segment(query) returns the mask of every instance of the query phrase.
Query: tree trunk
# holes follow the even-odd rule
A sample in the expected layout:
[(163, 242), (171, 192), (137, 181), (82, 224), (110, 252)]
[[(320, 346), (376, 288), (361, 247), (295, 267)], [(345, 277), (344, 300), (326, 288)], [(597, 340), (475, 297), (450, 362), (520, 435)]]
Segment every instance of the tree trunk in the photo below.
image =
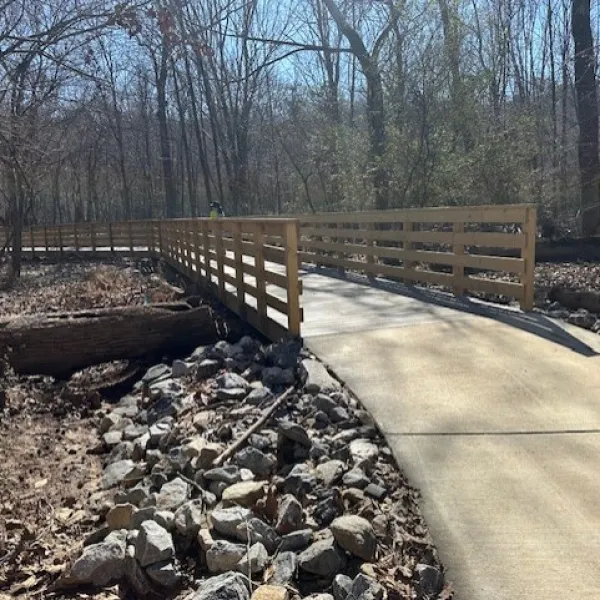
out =
[(80, 369), (93, 365), (123, 359), (135, 359), (144, 356), (177, 351), (186, 351), (202, 344), (214, 343), (219, 337), (211, 309), (204, 306), (193, 308), (184, 303), (176, 303), (146, 307), (127, 307), (57, 314), (26, 316), (0, 321), (0, 352), (2, 356), (8, 355), (10, 363), (16, 372), (23, 374), (44, 374), (59, 377), (65, 377)]
[(595, 69), (595, 56), (590, 18), (590, 0), (572, 0), (572, 33), (575, 46), (575, 82), (579, 127), (579, 138), (578, 153), (581, 184), (582, 219), (582, 231), (584, 235), (594, 235), (600, 227), (600, 212), (597, 208), (599, 201), (600, 160), (598, 142), (599, 121)]

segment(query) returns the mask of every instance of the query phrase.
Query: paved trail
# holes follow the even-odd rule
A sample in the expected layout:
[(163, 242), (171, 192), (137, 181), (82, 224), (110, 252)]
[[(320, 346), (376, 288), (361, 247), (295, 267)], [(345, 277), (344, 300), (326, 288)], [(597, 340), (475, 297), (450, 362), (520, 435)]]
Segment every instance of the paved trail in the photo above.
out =
[(544, 318), (387, 284), (375, 287), (309, 272), (304, 275), (305, 337), (310, 348), (343, 378), (373, 414), (401, 464), (424, 497), (423, 509), (460, 600), (487, 600), (580, 599), (596, 597), (600, 589), (600, 355), (600, 337)]

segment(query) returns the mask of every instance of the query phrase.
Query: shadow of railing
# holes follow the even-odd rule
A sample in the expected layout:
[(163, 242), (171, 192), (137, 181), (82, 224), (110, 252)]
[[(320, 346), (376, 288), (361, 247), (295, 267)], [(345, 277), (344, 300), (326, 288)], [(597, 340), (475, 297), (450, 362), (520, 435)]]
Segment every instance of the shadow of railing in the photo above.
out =
[(455, 296), (450, 293), (435, 289), (416, 286), (381, 278), (371, 278), (357, 273), (347, 272), (342, 274), (336, 269), (303, 265), (302, 274), (316, 274), (339, 280), (357, 284), (363, 286), (381, 290), (433, 305), (488, 318), (537, 336), (567, 348), (586, 357), (598, 356), (598, 352), (563, 328), (555, 321), (538, 312), (525, 313), (516, 308), (501, 306), (465, 296)]

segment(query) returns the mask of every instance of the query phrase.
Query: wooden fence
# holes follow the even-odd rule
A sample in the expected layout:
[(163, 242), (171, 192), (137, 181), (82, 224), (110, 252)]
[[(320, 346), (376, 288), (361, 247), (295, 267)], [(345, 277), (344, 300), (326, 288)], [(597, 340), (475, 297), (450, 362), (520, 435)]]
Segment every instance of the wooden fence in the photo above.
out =
[[(300, 305), (301, 287), (298, 271), (298, 221), (293, 219), (176, 219), (156, 221), (135, 221), (107, 223), (84, 223), (49, 226), (36, 226), (23, 231), (23, 251), (30, 256), (59, 256), (75, 252), (83, 255), (106, 256), (117, 253), (135, 256), (150, 256), (162, 257), (175, 268), (211, 290), (227, 306), (271, 339), (276, 340), (286, 334), (300, 335), (303, 315)], [(0, 243), (3, 247), (7, 242), (7, 232), (0, 227)]]
[[(452, 207), (349, 213), (328, 213), (300, 216), (300, 256), (303, 262), (361, 272), (373, 277), (379, 276), (406, 282), (419, 282), (442, 286), (451, 290), (458, 296), (468, 292), (481, 292), (502, 295), (517, 299), (524, 310), (532, 310), (534, 303), (534, 283), (536, 220), (536, 208), (528, 205), (508, 205), (506, 206)], [(479, 271), (497, 271), (503, 279), (476, 277)], [(502, 256), (516, 250), (520, 253), (519, 257)]]

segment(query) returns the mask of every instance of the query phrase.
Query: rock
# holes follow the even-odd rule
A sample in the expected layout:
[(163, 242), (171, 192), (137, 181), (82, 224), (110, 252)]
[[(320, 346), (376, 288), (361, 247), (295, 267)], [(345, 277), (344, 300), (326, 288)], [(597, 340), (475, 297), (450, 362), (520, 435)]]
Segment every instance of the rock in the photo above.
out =
[(107, 536), (103, 542), (87, 546), (80, 557), (76, 560), (64, 579), (65, 583), (72, 585), (90, 584), (100, 587), (119, 580), (123, 574), (126, 546), (126, 531), (114, 531)]
[(240, 481), (240, 471), (238, 467), (234, 465), (230, 465), (223, 467), (219, 467), (205, 471), (203, 475), (206, 480), (223, 482), (228, 485), (232, 485)]
[[(149, 442), (150, 436), (148, 432), (144, 433), (144, 434), (133, 440), (133, 445), (132, 460), (137, 461), (141, 461), (145, 458), (146, 454), (146, 450)], [(152, 458), (148, 463), (150, 468), (154, 465), (156, 461), (152, 462)]]
[(249, 541), (251, 544), (258, 543), (262, 543), (270, 553), (275, 552), (281, 540), (273, 528), (259, 518), (252, 518), (239, 524), (236, 529), (236, 537), (245, 542)]
[(339, 460), (331, 460), (317, 465), (316, 470), (320, 475), (324, 485), (328, 487), (338, 482), (342, 477), (345, 467), (344, 463)]
[(252, 507), (256, 502), (258, 500), (264, 496), (264, 483), (251, 481), (247, 481), (234, 484), (226, 488), (223, 492), (222, 499), (225, 504), (236, 504), (247, 507)]
[(361, 573), (354, 579), (350, 593), (345, 600), (384, 600), (385, 596), (384, 588), (373, 579)]
[(201, 529), (198, 533), (197, 540), (200, 547), (203, 552), (206, 553), (214, 543), (214, 539), (208, 529)]
[(349, 576), (343, 574), (339, 574), (334, 577), (332, 588), (333, 595), (335, 600), (346, 600), (348, 596), (351, 592), (353, 581)]
[(273, 344), (266, 349), (265, 354), (265, 363), (270, 366), (275, 366), (284, 369), (292, 368), (293, 370), (297, 365), (299, 356), (302, 349), (302, 343), (297, 340), (284, 340)]
[(286, 586), (292, 582), (296, 574), (298, 562), (297, 554), (291, 551), (287, 551), (279, 553), (273, 563), (273, 570), (270, 582), (277, 585)]
[(184, 377), (190, 374), (191, 370), (191, 365), (181, 360), (174, 360), (171, 367), (172, 371), (172, 377), (177, 378)]
[(415, 570), (419, 578), (418, 585), (422, 595), (430, 597), (437, 597), (444, 587), (444, 577), (440, 570), (430, 565), (420, 563), (416, 566)]
[(592, 329), (596, 322), (596, 316), (590, 313), (584, 309), (580, 309), (579, 311), (570, 314), (567, 319), (567, 323), (574, 325), (587, 329)]
[(234, 538), (238, 536), (237, 530), (238, 526), (252, 517), (251, 511), (245, 508), (236, 506), (231, 508), (219, 509), (212, 511), (210, 518), (213, 527), (219, 534)]
[(331, 594), (325, 593), (320, 593), (316, 594), (312, 594), (304, 599), (307, 600), (334, 600), (334, 598)]
[(284, 535), (300, 529), (303, 525), (304, 521), (304, 516), (302, 506), (298, 500), (292, 494), (287, 494), (280, 498), (278, 504), (278, 508), (275, 529), (279, 534)]
[(221, 362), (219, 360), (209, 359), (204, 359), (197, 365), (196, 372), (196, 376), (198, 380), (201, 380), (209, 378), (215, 375), (219, 371)]
[(305, 529), (290, 533), (282, 537), (281, 543), (279, 548), (280, 552), (292, 551), (295, 552), (303, 550), (309, 546), (312, 540), (313, 534), (312, 529)]
[(237, 570), (245, 574), (254, 574), (261, 573), (265, 568), (268, 562), (269, 556), (267, 551), (263, 544), (257, 542), (250, 547), (248, 551), (237, 564)]
[(371, 483), (364, 489), (364, 493), (368, 496), (372, 497), (378, 500), (380, 500), (384, 497), (387, 492), (386, 488), (376, 484)]
[(327, 526), (337, 517), (343, 513), (343, 503), (339, 489), (335, 487), (327, 488), (324, 487), (317, 490), (317, 502), (312, 515), (315, 520), (322, 526)]
[(307, 392), (311, 394), (317, 394), (323, 391), (331, 391), (341, 389), (340, 383), (329, 374), (323, 364), (316, 360), (312, 359), (304, 359), (301, 363), (301, 371), (305, 379), (304, 387)]
[(275, 459), (271, 456), (265, 454), (260, 450), (251, 446), (247, 446), (235, 455), (234, 458), (235, 462), (240, 466), (248, 469), (254, 473), (257, 477), (266, 477), (271, 473), (275, 466)]
[(279, 367), (265, 367), (262, 371), (261, 376), (263, 384), (270, 388), (274, 388), (293, 385), (295, 381), (295, 377), (293, 369), (282, 369)]
[(169, 510), (174, 511), (187, 501), (189, 492), (189, 487), (187, 483), (180, 478), (175, 478), (162, 486), (156, 500), (156, 505), (159, 510)]
[(131, 459), (126, 459), (124, 460), (120, 460), (109, 465), (104, 471), (102, 481), (102, 487), (105, 489), (111, 488), (128, 479), (131, 473), (135, 471), (137, 465)]
[(179, 583), (180, 577), (171, 561), (163, 561), (147, 566), (146, 571), (148, 577), (163, 587), (168, 588), (173, 588)]
[(112, 429), (116, 425), (117, 425), (122, 418), (121, 416), (111, 411), (110, 413), (103, 417), (100, 423), (99, 429), (101, 434), (105, 433)]
[(135, 544), (135, 556), (142, 567), (155, 563), (169, 559), (174, 555), (175, 551), (171, 534), (157, 523), (153, 521), (149, 520), (142, 523), (140, 527), (140, 532)]
[(262, 388), (252, 389), (252, 390), (245, 399), (246, 403), (253, 405), (259, 405), (266, 401), (272, 397), (272, 393), (268, 387), (260, 387)]
[(374, 462), (379, 454), (379, 450), (378, 447), (367, 439), (356, 439), (351, 441), (349, 445), (350, 454), (354, 463), (360, 463), (364, 461), (369, 462)]
[(148, 369), (144, 376), (142, 378), (142, 382), (149, 384), (158, 380), (163, 379), (171, 375), (171, 369), (168, 365), (164, 364), (158, 364)]
[(150, 520), (155, 520), (156, 508), (151, 506), (144, 508), (135, 510), (131, 517), (130, 522), (130, 528), (135, 529), (139, 528), (141, 524), (145, 521)]
[(166, 510), (159, 510), (155, 512), (153, 519), (160, 525), (168, 531), (172, 531), (174, 528), (174, 513), (170, 511)]
[(125, 504), (130, 503), (138, 507), (144, 506), (149, 502), (151, 498), (149, 490), (145, 485), (139, 484), (138, 485), (128, 490), (115, 495), (115, 502), (118, 504)]
[(208, 410), (202, 411), (194, 415), (193, 420), (193, 424), (196, 429), (201, 432), (206, 430), (211, 422), (215, 417), (215, 412)]
[(106, 516), (107, 525), (111, 531), (121, 529), (130, 529), (132, 525), (132, 518), (137, 509), (133, 504), (127, 503), (125, 504), (118, 504), (109, 510)]
[(242, 388), (228, 388), (224, 389), (218, 389), (216, 392), (216, 398), (221, 401), (239, 401), (244, 400), (248, 393), (246, 389)]
[(345, 486), (352, 487), (361, 489), (369, 484), (370, 480), (361, 468), (356, 467), (344, 474), (342, 480)]
[(371, 523), (367, 520), (361, 517), (353, 515), (338, 517), (331, 524), (331, 530), (336, 541), (344, 550), (364, 560), (369, 561), (374, 559), (377, 547), (377, 540)]
[(246, 547), (242, 545), (222, 540), (216, 540), (211, 546), (206, 553), (207, 567), (211, 573), (222, 573), (236, 569), (237, 564), (246, 553)]
[(278, 432), (281, 437), (285, 439), (288, 439), (301, 445), (308, 448), (312, 445), (312, 443), (305, 429), (301, 426), (293, 422), (284, 420), (279, 422), (278, 427)]
[(250, 600), (250, 595), (245, 577), (238, 573), (228, 573), (215, 577), (213, 577), (201, 582), (195, 593), (186, 598), (186, 600)]
[(248, 391), (250, 386), (248, 382), (244, 378), (239, 375), (235, 373), (228, 372), (218, 377), (216, 380), (218, 387), (222, 389), (242, 389)]
[(334, 538), (329, 538), (321, 541), (315, 542), (299, 555), (299, 567), (306, 572), (326, 578), (332, 578), (338, 573), (344, 570), (346, 563), (345, 556), (335, 543)]
[(134, 550), (133, 546), (128, 546), (126, 550), (126, 554), (123, 566), (123, 573), (124, 577), (130, 585), (140, 597), (146, 597), (151, 596), (152, 592), (151, 583), (145, 571), (134, 557)]
[(133, 455), (134, 448), (134, 444), (129, 441), (125, 441), (112, 448), (111, 452), (107, 460), (108, 463), (112, 463), (128, 459), (132, 459)]
[(175, 528), (180, 534), (190, 538), (196, 537), (201, 527), (203, 520), (203, 503), (201, 499), (196, 499), (185, 503), (175, 511), (173, 520)]
[(153, 446), (158, 446), (160, 442), (165, 435), (169, 434), (172, 428), (172, 423), (169, 421), (161, 421), (153, 424), (149, 429), (149, 437), (150, 435), (149, 443)]
[(127, 441), (132, 441), (148, 432), (148, 426), (132, 424), (128, 426), (123, 430), (123, 439)]
[(102, 437), (103, 442), (108, 448), (112, 448), (120, 444), (123, 438), (123, 431), (119, 430), (113, 430), (105, 433)]
[(285, 492), (293, 495), (297, 497), (303, 497), (314, 489), (317, 485), (317, 479), (313, 470), (308, 465), (300, 463), (295, 465), (285, 479), (283, 485)]
[(256, 589), (251, 598), (251, 600), (289, 600), (289, 594), (286, 588), (280, 586), (272, 585), (263, 585)]

